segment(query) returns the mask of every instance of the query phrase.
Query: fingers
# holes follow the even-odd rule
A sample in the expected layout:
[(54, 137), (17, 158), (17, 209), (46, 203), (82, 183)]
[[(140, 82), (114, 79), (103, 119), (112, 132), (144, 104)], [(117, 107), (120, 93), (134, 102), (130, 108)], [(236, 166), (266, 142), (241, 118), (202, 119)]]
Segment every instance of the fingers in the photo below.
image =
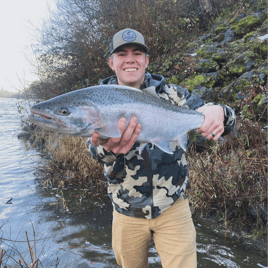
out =
[(120, 142), (118, 145), (119, 146), (112, 151), (115, 153), (121, 153), (125, 154), (130, 151), (133, 146), (135, 143), (141, 130), (141, 125), (139, 124), (137, 124), (137, 120), (134, 120), (135, 124), (134, 125), (132, 121), (131, 123), (124, 133)]
[(104, 145), (106, 144), (108, 140), (106, 139), (101, 139), (99, 133), (95, 132), (94, 132), (91, 137), (91, 143), (95, 146)]
[(128, 126), (124, 132), (122, 136), (121, 141), (122, 146), (126, 145), (130, 140), (133, 140), (133, 135), (135, 131), (137, 124), (137, 119), (136, 117), (132, 117), (130, 121), (129, 122)]
[(120, 118), (118, 122), (118, 126), (122, 134), (121, 138), (110, 138), (107, 143), (104, 147), (106, 151), (111, 151), (116, 154), (125, 154), (130, 151), (137, 139), (139, 134), (141, 131), (141, 125), (137, 123), (137, 118), (133, 116), (130, 120), (128, 125), (126, 129), (125, 130), (126, 124), (126, 119), (124, 118)]
[[(212, 140), (217, 141), (221, 136), (224, 131), (224, 130), (223, 126), (219, 124), (217, 125), (218, 124), (214, 124), (212, 125), (211, 125), (207, 131), (202, 133), (203, 136), (210, 140), (210, 139), (214, 139)], [(214, 137), (213, 135), (214, 133)]]
[(212, 139), (216, 142), (221, 136), (224, 131), (224, 124), (223, 126), (224, 115), (223, 108), (220, 106), (216, 105), (214, 106), (204, 106), (199, 108), (198, 111), (202, 112), (205, 116), (205, 117), (204, 121), (202, 125), (198, 130), (202, 135), (208, 139)]
[[(108, 150), (108, 152), (112, 150), (112, 152), (114, 148), (117, 147), (120, 142), (122, 138), (122, 136), (118, 138), (109, 138), (107, 142), (104, 147), (107, 152)], [(126, 119), (122, 117), (123, 118), (120, 118), (117, 124), (121, 133), (122, 135), (126, 126)]]
[(98, 146), (99, 145), (99, 141), (100, 137), (99, 133), (95, 132), (94, 132), (91, 137), (91, 142), (94, 146)]

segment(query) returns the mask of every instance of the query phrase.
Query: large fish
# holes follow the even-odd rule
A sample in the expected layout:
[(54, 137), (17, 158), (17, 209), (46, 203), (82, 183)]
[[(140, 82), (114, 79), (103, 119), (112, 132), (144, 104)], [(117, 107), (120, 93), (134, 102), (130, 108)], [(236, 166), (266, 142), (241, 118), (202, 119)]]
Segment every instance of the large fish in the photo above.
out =
[(166, 153), (173, 154), (169, 142), (177, 141), (184, 150), (186, 150), (187, 144), (187, 132), (200, 127), (205, 119), (203, 114), (193, 110), (171, 104), (167, 101), (160, 99), (153, 87), (142, 90), (130, 87), (115, 85), (100, 85), (73, 91), (34, 105), (31, 109), (30, 121), (44, 128), (66, 134), (89, 137), (96, 131), (100, 134), (102, 138), (115, 137), (120, 137), (121, 133), (117, 125), (119, 117), (125, 117), (128, 123), (132, 116), (136, 116), (142, 128), (137, 141), (143, 143), (152, 143), (158, 147)]

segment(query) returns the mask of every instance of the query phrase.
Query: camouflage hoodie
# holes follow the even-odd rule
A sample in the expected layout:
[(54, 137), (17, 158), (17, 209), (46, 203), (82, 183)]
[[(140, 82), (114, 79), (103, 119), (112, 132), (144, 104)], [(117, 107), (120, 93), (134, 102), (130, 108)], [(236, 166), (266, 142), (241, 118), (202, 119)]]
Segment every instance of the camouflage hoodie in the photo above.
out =
[[(105, 151), (104, 146), (94, 146), (89, 142), (89, 150), (92, 157), (104, 164), (104, 173), (108, 181), (108, 194), (116, 211), (122, 214), (133, 217), (151, 219), (157, 217), (170, 207), (180, 196), (184, 194), (188, 184), (188, 180), (187, 176), (188, 168), (185, 153), (177, 143), (171, 143), (171, 148), (174, 152), (173, 156), (160, 150), (158, 147), (147, 144), (140, 156), (139, 149), (140, 143), (136, 142), (131, 150), (126, 154), (115, 155), (114, 153)], [(154, 74), (146, 73), (145, 82), (142, 88), (154, 86), (158, 95), (162, 98), (176, 105), (186, 106), (190, 109), (196, 109), (204, 105), (215, 105), (212, 103), (205, 103), (205, 101), (189, 93), (186, 89), (176, 85), (166, 85), (164, 77)], [(225, 113), (225, 119), (224, 123), (225, 127), (224, 135), (228, 134), (233, 128), (235, 124), (235, 115), (233, 110), (227, 106), (223, 106)], [(103, 80), (100, 84), (117, 84), (117, 80), (116, 75)]]

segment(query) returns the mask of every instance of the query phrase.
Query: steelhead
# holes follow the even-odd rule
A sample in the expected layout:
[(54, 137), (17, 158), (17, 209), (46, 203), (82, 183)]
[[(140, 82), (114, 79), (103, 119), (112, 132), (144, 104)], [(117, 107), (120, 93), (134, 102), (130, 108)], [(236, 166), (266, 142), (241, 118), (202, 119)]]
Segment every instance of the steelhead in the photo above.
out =
[(121, 133), (117, 125), (119, 117), (125, 117), (128, 123), (132, 116), (136, 116), (142, 128), (137, 141), (143, 143), (152, 143), (168, 154), (174, 154), (170, 147), (170, 142), (176, 141), (185, 151), (187, 146), (187, 132), (194, 129), (201, 127), (204, 120), (204, 115), (194, 110), (179, 106), (173, 105), (159, 97), (156, 93), (154, 87), (149, 88), (142, 90), (130, 87), (117, 85), (100, 85), (73, 91), (34, 105), (31, 109), (30, 121), (35, 124), (50, 130), (62, 133), (79, 136), (90, 137), (95, 131), (99, 133), (102, 138), (116, 137), (120, 137)]

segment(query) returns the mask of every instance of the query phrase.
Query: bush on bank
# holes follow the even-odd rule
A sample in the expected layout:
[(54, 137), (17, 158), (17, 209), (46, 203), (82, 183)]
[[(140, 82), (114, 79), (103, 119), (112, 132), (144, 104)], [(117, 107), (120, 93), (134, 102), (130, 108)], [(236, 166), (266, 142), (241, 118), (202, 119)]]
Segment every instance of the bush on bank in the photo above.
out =
[(56, 9), (52, 11), (48, 20), (44, 21), (42, 28), (37, 31), (38, 38), (33, 46), (38, 62), (38, 73), (41, 79), (31, 85), (28, 94), (34, 95), (39, 98), (46, 99), (77, 89), (97, 84), (99, 80), (113, 74), (106, 63), (109, 55), (109, 46), (112, 36), (119, 30), (130, 27), (142, 31), (145, 37), (147, 44), (150, 48), (150, 61), (162, 64), (162, 58), (178, 51), (201, 34), (208, 28), (219, 13), (225, 8), (231, 8), (235, 2), (244, 7), (242, 0), (230, 0), (226, 1), (214, 0), (206, 0), (202, 1), (196, 0), (139, 0), (135, 1), (113, 0), (58, 0)]
[(262, 128), (261, 124), (257, 123), (253, 125), (248, 121), (242, 121), (238, 120), (236, 129), (231, 134), (233, 137), (226, 138), (230, 141), (220, 141), (211, 146), (207, 149), (197, 153), (193, 145), (190, 147), (188, 159), (189, 163), (189, 178), (190, 182), (189, 197), (194, 210), (200, 212), (205, 217), (215, 218), (226, 228), (230, 225), (242, 231), (245, 225), (256, 228), (256, 236), (261, 236), (266, 233), (267, 213), (267, 152), (266, 148), (267, 144), (266, 138), (267, 134)]

